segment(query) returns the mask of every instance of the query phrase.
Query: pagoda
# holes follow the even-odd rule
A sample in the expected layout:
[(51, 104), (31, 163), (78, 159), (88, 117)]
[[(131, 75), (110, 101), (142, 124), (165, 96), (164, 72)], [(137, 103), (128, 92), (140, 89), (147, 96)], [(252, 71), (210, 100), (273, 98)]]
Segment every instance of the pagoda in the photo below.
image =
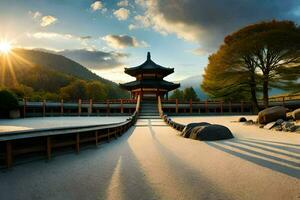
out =
[(131, 97), (136, 98), (139, 94), (142, 99), (157, 99), (158, 96), (161, 96), (161, 98), (168, 98), (168, 92), (177, 88), (180, 87), (180, 84), (177, 84), (163, 80), (163, 78), (173, 73), (175, 68), (167, 68), (159, 65), (152, 61), (150, 53), (149, 51), (147, 54), (147, 60), (142, 64), (138, 66), (130, 68), (125, 68), (125, 73), (136, 78), (136, 80), (128, 83), (120, 84), (121, 87), (131, 92)]

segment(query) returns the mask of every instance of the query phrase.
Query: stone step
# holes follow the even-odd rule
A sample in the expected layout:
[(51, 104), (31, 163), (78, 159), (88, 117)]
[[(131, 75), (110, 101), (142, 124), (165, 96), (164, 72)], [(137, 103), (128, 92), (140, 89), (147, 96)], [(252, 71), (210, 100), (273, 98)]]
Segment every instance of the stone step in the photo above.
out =
[(158, 116), (139, 116), (138, 119), (162, 119)]
[(156, 109), (141, 109), (140, 112), (158, 112), (158, 110)]
[(156, 113), (140, 113), (141, 116), (152, 116), (150, 115), (158, 116), (160, 114)]

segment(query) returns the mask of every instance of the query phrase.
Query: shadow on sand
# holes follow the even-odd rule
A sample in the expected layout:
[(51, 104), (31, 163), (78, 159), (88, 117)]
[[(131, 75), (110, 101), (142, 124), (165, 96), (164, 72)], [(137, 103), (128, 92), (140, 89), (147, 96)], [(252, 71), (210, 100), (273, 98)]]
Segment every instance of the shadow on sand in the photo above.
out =
[[(300, 179), (300, 156), (294, 154), (300, 150), (295, 148), (289, 147), (285, 147), (280, 145), (276, 145), (277, 142), (268, 142), (270, 141), (259, 142), (253, 139), (232, 139), (230, 140), (226, 140), (214, 142), (206, 142), (206, 144), (217, 149), (248, 161), (256, 164), (287, 175), (296, 178)], [(284, 145), (289, 145), (294, 146), (294, 144), (290, 144), (284, 143)], [(285, 152), (279, 151), (281, 150), (285, 150)], [(265, 152), (261, 152), (262, 149)], [(286, 158), (282, 158), (283, 155)], [(274, 148), (279, 150), (271, 149)], [(269, 149), (268, 147), (273, 147)]]
[(225, 192), (210, 180), (199, 172), (199, 171), (192, 168), (179, 157), (171, 150), (166, 147), (166, 146), (162, 144), (156, 135), (157, 134), (150, 122), (149, 128), (153, 141), (152, 141), (169, 168), (171, 176), (175, 178), (178, 183), (179, 187), (187, 187), (186, 190), (191, 193), (185, 196), (186, 199), (231, 199)]

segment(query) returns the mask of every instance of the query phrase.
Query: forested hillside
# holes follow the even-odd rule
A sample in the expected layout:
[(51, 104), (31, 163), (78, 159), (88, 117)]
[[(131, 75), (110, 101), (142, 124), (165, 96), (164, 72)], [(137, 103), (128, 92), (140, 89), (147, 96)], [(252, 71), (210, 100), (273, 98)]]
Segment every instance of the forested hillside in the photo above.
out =
[[(108, 98), (121, 98), (128, 97), (128, 93), (120, 88), (117, 84), (108, 80), (104, 79), (93, 73), (81, 65), (63, 56), (36, 50), (15, 49), (8, 55), (0, 55), (1, 67), (0, 72), (2, 88), (8, 88), (15, 92), (20, 98), (25, 96), (35, 100), (44, 98), (52, 100), (56, 100), (63, 98), (71, 100), (75, 100), (78, 98), (83, 98), (87, 99), (92, 97), (99, 101)], [(81, 87), (80, 91), (74, 86)]]

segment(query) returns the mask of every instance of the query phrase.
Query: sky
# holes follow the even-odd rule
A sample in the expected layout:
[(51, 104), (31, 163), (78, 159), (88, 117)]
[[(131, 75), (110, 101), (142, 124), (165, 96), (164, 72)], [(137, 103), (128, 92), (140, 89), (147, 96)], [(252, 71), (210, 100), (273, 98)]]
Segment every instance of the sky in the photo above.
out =
[(175, 73), (169, 76), (166, 80), (177, 81), (196, 75), (201, 76), (207, 64), (209, 55), (218, 49), (226, 35), (236, 31), (246, 25), (274, 19), (279, 20), (291, 20), (300, 23), (300, 0), (166, 0), (38, 0), (0, 0), (0, 40), (6, 40), (12, 43), (12, 47), (28, 48), (32, 49), (36, 48), (58, 53), (75, 60), (100, 76), (116, 82), (122, 83), (133, 79), (124, 73), (124, 67), (133, 67), (139, 65), (145, 61), (147, 52), (151, 52), (152, 61), (163, 66), (175, 68)]

